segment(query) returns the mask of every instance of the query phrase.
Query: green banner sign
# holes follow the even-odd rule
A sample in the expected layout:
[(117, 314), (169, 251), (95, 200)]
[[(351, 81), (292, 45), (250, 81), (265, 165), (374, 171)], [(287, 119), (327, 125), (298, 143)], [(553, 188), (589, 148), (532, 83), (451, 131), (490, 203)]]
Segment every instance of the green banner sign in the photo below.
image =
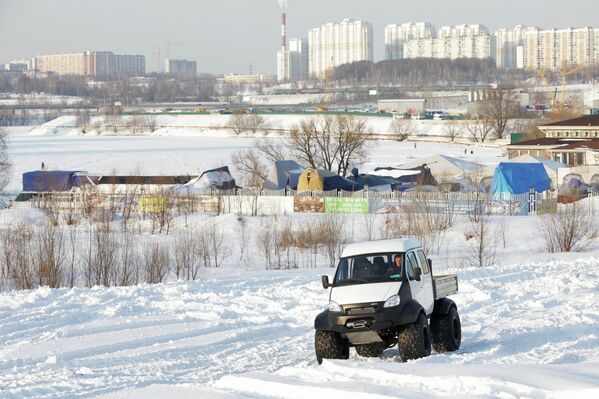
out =
[(369, 214), (369, 200), (366, 198), (354, 198), (332, 197), (325, 197), (325, 213), (334, 214)]

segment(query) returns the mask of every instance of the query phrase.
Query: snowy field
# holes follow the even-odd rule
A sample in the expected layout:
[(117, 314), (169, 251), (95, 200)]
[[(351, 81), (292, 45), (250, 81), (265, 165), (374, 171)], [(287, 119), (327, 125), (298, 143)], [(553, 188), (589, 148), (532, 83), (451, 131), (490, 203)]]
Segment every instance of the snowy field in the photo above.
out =
[(454, 298), (460, 310), (463, 326), (462, 348), (454, 354), (434, 354), (428, 358), (402, 364), (396, 348), (387, 350), (382, 359), (362, 359), (352, 351), (350, 361), (327, 361), (318, 367), (313, 354), (313, 319), (328, 301), (327, 291), (321, 288), (318, 275), (332, 271), (309, 269), (282, 272), (218, 271), (203, 283), (170, 283), (152, 286), (59, 290), (46, 289), (0, 294), (0, 396), (10, 398), (60, 398), (83, 397), (122, 398), (221, 398), (303, 398), (310, 397), (355, 398), (439, 397), (502, 398), (596, 398), (599, 393), (599, 291), (599, 257), (572, 261), (534, 263), (479, 269), (459, 269), (460, 291)]
[[(330, 268), (266, 271), (255, 247), (249, 248), (248, 260), (240, 264), (236, 215), (225, 215), (216, 220), (225, 229), (230, 255), (221, 269), (211, 269), (204, 281), (179, 282), (118, 288), (52, 289), (0, 293), (0, 398), (308, 398), (400, 398), (444, 397), (485, 398), (599, 398), (599, 242), (596, 238), (585, 253), (546, 254), (536, 217), (492, 217), (492, 224), (505, 243), (496, 240), (496, 267), (474, 268), (466, 267), (468, 220), (461, 218), (445, 233), (437, 256), (432, 256), (436, 273), (458, 272), (461, 292), (453, 297), (459, 308), (464, 330), (460, 351), (402, 363), (397, 348), (388, 349), (380, 360), (359, 358), (352, 349), (350, 361), (325, 361), (321, 367), (316, 364), (313, 345), (313, 320), (328, 302), (328, 293), (320, 285), (320, 274), (333, 274)], [(255, 139), (218, 132), (176, 130), (153, 136), (86, 136), (10, 127), (9, 152), (14, 167), (10, 190), (19, 191), (22, 172), (38, 169), (42, 161), (51, 169), (76, 169), (97, 173), (192, 174), (230, 162), (231, 153), (251, 147)], [(503, 159), (501, 147), (468, 147), (437, 143), (387, 142), (375, 142), (363, 170), (383, 165), (396, 165), (439, 153), (491, 165)], [(19, 220), (41, 225), (43, 218), (38, 210), (0, 210), (0, 226)], [(351, 223), (352, 241), (364, 239), (366, 218), (358, 215)], [(247, 218), (251, 233), (264, 224), (262, 218)], [(312, 216), (292, 215), (294, 222), (309, 225)], [(173, 235), (186, 227), (181, 218), (173, 220)], [(202, 223), (206, 216), (193, 215), (190, 225)]]
[[(181, 131), (167, 135), (135, 136), (90, 136), (54, 134), (48, 131), (41, 135), (35, 127), (10, 127), (9, 132), (8, 150), (13, 166), (13, 176), (8, 191), (16, 191), (20, 190), (22, 173), (39, 169), (43, 161), (49, 170), (83, 170), (91, 173), (146, 174), (199, 174), (204, 170), (215, 168), (230, 163), (231, 154), (251, 147), (257, 138), (232, 136), (226, 132), (210, 131), (185, 132)], [(491, 165), (499, 162), (504, 155), (502, 150), (496, 147), (468, 146), (468, 154), (463, 154), (466, 146), (439, 143), (419, 142), (415, 151), (413, 142), (380, 141), (372, 145), (370, 158), (364, 166), (364, 171), (379, 166), (392, 166), (439, 153)], [(280, 137), (273, 137), (268, 140), (281, 141)]]

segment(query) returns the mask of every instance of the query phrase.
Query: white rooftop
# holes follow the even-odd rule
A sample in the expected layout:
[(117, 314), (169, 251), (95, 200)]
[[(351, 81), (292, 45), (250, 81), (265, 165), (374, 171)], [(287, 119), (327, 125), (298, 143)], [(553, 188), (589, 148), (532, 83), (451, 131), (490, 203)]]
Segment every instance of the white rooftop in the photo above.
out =
[(406, 238), (402, 239), (396, 239), (386, 240), (370, 241), (359, 243), (351, 244), (344, 248), (342, 255), (343, 258), (347, 257), (351, 257), (359, 255), (376, 254), (401, 252), (405, 252), (417, 248), (421, 247), (421, 243), (416, 238)]

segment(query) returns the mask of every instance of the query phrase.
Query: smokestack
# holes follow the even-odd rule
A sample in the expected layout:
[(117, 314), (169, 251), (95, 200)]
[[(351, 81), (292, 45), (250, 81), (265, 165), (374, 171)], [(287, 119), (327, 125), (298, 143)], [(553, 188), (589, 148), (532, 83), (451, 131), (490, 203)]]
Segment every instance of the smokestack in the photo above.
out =
[(282, 50), (285, 51), (286, 51), (287, 47), (286, 30), (286, 14), (284, 11), (281, 15), (281, 26), (282, 32), (281, 30), (282, 36)]

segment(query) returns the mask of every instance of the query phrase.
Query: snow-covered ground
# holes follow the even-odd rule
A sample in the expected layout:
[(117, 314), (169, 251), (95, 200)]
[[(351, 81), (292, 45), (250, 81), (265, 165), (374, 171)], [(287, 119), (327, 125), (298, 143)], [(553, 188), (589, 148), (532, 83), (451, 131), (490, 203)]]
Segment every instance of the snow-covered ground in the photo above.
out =
[[(433, 259), (435, 273), (458, 272), (461, 292), (453, 298), (459, 306), (463, 327), (462, 346), (458, 352), (402, 363), (397, 348), (388, 349), (382, 359), (362, 359), (352, 351), (350, 361), (326, 361), (318, 367), (313, 354), (313, 319), (326, 305), (329, 297), (320, 284), (319, 275), (333, 272), (327, 268), (263, 272), (254, 237), (267, 218), (247, 218), (251, 240), (246, 259), (241, 264), (237, 216), (224, 214), (215, 220), (225, 230), (229, 256), (222, 268), (210, 270), (205, 281), (179, 282), (119, 288), (52, 289), (0, 293), (0, 398), (263, 398), (409, 398), (432, 397), (517, 398), (599, 398), (599, 247), (597, 238), (586, 253), (546, 254), (536, 217), (492, 217), (498, 266), (470, 269), (465, 262), (469, 245), (465, 238), (471, 227), (466, 217), (458, 217), (454, 226), (445, 233)], [(42, 161), (51, 169), (74, 169), (100, 173), (186, 174), (230, 163), (231, 153), (253, 146), (254, 137), (235, 137), (220, 130), (175, 130), (151, 136), (86, 136), (10, 127), (9, 153), (15, 169), (10, 189), (19, 190), (21, 173), (39, 168)], [(400, 164), (439, 153), (489, 165), (501, 161), (504, 152), (497, 147), (464, 146), (438, 143), (375, 142), (363, 169)], [(39, 210), (0, 210), (0, 227), (17, 220), (40, 226), (44, 216)], [(364, 240), (367, 217), (351, 216), (345, 221), (351, 241)], [(296, 224), (310, 225), (316, 215), (286, 215)], [(188, 225), (200, 226), (210, 216), (192, 215)], [(182, 218), (173, 220), (172, 235), (186, 228)], [(385, 216), (378, 215), (378, 232)]]
[(81, 397), (127, 398), (197, 397), (292, 398), (319, 397), (347, 398), (446, 397), (508, 398), (595, 397), (599, 394), (599, 297), (599, 257), (580, 260), (522, 264), (479, 269), (459, 269), (460, 293), (453, 298), (459, 306), (463, 325), (462, 347), (457, 353), (437, 354), (425, 359), (402, 363), (396, 348), (387, 350), (382, 359), (362, 359), (352, 351), (350, 361), (328, 361), (318, 367), (313, 354), (313, 319), (327, 303), (328, 293), (320, 287), (319, 276), (332, 270), (304, 269), (280, 272), (256, 272), (230, 268), (213, 272), (205, 282), (176, 282), (152, 286), (59, 290), (44, 289), (0, 294), (0, 397), (64, 398)]
[[(136, 136), (92, 136), (51, 134), (48, 130), (44, 135), (38, 135), (39, 129), (28, 127), (9, 127), (8, 153), (13, 164), (13, 176), (8, 191), (16, 191), (20, 190), (22, 173), (39, 169), (43, 161), (50, 170), (83, 170), (91, 173), (150, 174), (198, 174), (202, 171), (230, 163), (231, 155), (235, 152), (253, 147), (255, 138), (235, 136), (228, 132), (207, 130), (189, 131), (180, 130), (168, 135)], [(382, 141), (373, 143), (369, 158), (363, 167), (364, 170), (370, 170), (377, 166), (397, 165), (439, 153), (489, 165), (498, 163), (504, 156), (503, 149), (491, 146), (470, 146), (423, 142), (417, 142), (417, 152), (413, 142)], [(281, 137), (270, 137), (269, 140), (281, 141)]]

